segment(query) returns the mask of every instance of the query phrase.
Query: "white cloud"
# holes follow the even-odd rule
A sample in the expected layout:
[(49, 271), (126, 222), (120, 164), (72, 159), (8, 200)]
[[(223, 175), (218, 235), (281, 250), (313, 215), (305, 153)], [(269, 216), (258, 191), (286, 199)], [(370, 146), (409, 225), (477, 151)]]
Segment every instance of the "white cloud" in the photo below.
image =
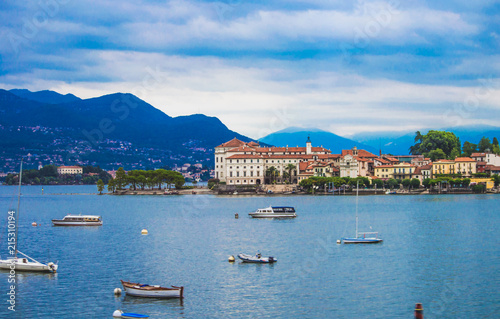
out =
[[(111, 51), (89, 51), (78, 56), (84, 61), (96, 61), (79, 70), (83, 76), (88, 73), (96, 77), (109, 75), (109, 81), (81, 81), (69, 82), (57, 80), (58, 76), (51, 76), (46, 70), (23, 74), (21, 78), (25, 79), (23, 87), (33, 90), (50, 89), (63, 93), (72, 93), (83, 98), (88, 98), (116, 92), (131, 92), (171, 116), (201, 113), (220, 118), (229, 128), (252, 137), (258, 138), (289, 126), (317, 127), (342, 134), (353, 133), (369, 129), (378, 130), (427, 127), (431, 125), (439, 127), (448, 126), (446, 113), (453, 122), (457, 116), (462, 116), (462, 124), (473, 123), (486, 118), (490, 124), (500, 125), (498, 118), (490, 115), (500, 113), (500, 87), (498, 79), (486, 80), (486, 90), (479, 81), (472, 86), (416, 84), (333, 71), (297, 71), (307, 67), (296, 67), (302, 62), (286, 62), (273, 60), (257, 61), (251, 66), (243, 66), (217, 58), (169, 56), (163, 54)], [(14, 80), (2, 77), (0, 83), (6, 88)], [(468, 98), (473, 98), (468, 103), (473, 103), (476, 96), (478, 105), (474, 108), (465, 104)], [(457, 105), (462, 105), (462, 111), (456, 110)]]

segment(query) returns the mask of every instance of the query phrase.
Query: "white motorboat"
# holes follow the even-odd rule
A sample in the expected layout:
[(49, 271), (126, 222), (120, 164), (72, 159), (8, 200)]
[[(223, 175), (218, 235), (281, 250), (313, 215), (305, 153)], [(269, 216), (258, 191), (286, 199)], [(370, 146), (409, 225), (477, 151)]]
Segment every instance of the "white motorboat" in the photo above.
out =
[[(54, 273), (58, 270), (58, 265), (52, 262), (45, 264), (40, 262), (18, 250), (19, 238), (18, 231), (18, 227), (20, 208), (21, 184), (22, 182), (22, 160), (21, 163), (19, 178), (19, 183), (18, 200), (17, 211), (13, 210), (9, 210), (8, 215), (9, 226), (8, 243), (8, 248), (9, 254), (14, 256), (6, 259), (0, 260), (0, 269), (5, 269), (17, 271), (38, 272), (50, 272)], [(13, 221), (15, 226), (14, 232), (11, 232), (12, 228), (10, 226)], [(18, 257), (18, 254), (19, 254), (25, 257)]]
[(101, 216), (93, 215), (74, 215), (68, 214), (62, 219), (53, 219), (52, 222), (54, 226), (101, 226), (103, 223)]
[(258, 253), (254, 256), (246, 254), (239, 254), (238, 257), (239, 258), (244, 262), (251, 263), (273, 263), (277, 261), (277, 259), (271, 256), (269, 257), (262, 257), (260, 253)]
[(130, 282), (121, 280), (122, 285), (127, 295), (139, 297), (162, 298), (183, 298), (183, 291), (184, 287), (171, 286), (171, 288), (163, 287), (156, 285), (150, 285)]
[(248, 214), (252, 217), (255, 218), (293, 218), (297, 216), (294, 207), (276, 206), (269, 206), (271, 207), (261, 209), (257, 209), (257, 211)]

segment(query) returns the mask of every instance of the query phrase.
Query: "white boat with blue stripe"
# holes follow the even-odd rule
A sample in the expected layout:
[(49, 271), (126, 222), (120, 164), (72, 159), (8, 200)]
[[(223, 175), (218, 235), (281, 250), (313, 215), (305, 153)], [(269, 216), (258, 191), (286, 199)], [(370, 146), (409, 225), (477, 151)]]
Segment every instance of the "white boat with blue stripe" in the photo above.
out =
[(257, 209), (255, 212), (249, 213), (250, 216), (254, 218), (292, 218), (297, 217), (296, 212), (294, 207), (282, 206), (269, 206), (271, 207), (261, 209)]

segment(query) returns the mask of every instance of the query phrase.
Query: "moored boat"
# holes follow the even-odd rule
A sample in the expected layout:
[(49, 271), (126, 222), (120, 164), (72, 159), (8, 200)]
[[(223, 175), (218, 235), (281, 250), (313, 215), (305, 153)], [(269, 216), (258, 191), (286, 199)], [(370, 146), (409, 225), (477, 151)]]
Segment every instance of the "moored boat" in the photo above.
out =
[(68, 214), (62, 219), (53, 219), (52, 222), (54, 226), (101, 226), (103, 223), (101, 216), (93, 215), (74, 215)]
[(293, 218), (297, 216), (294, 207), (276, 206), (269, 206), (271, 207), (261, 209), (257, 209), (255, 212), (249, 213), (250, 216), (254, 218)]
[(163, 287), (156, 285), (150, 285), (130, 282), (121, 280), (122, 285), (127, 295), (139, 297), (162, 298), (183, 298), (183, 291), (184, 287), (171, 286), (171, 288)]
[(242, 253), (237, 256), (244, 262), (251, 263), (273, 263), (277, 261), (277, 259), (271, 256), (269, 257), (262, 257), (260, 253), (258, 253), (254, 256)]
[[(58, 267), (57, 263), (50, 262), (46, 264), (42, 263), (23, 253), (18, 248), (19, 240), (18, 227), (20, 208), (21, 187), (22, 181), (22, 171), (23, 161), (21, 160), (19, 179), (18, 199), (17, 210), (8, 210), (9, 231), (8, 238), (8, 247), (9, 253), (14, 256), (0, 261), (0, 269), (14, 270), (18, 271), (35, 272), (49, 272), (54, 273), (57, 271)], [(15, 229), (12, 233), (9, 225), (14, 225)], [(18, 257), (18, 254), (23, 255), (24, 257)], [(14, 221), (13, 224), (9, 222)]]
[[(345, 244), (373, 244), (380, 243), (384, 240), (378, 238), (378, 232), (359, 232), (358, 229), (358, 203), (359, 181), (357, 182), (356, 195), (356, 220), (355, 237), (350, 237), (342, 238), (342, 242)], [(367, 235), (376, 235), (373, 237), (367, 237)], [(362, 234), (364, 236), (359, 236)]]

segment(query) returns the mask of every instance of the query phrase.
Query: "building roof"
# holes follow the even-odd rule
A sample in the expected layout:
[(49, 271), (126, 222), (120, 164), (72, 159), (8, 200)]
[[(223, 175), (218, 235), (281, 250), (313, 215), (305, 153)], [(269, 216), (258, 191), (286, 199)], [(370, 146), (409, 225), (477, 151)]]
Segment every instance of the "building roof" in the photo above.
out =
[(455, 157), (455, 162), (476, 162), (475, 160), (469, 157), (457, 157), (456, 159)]
[(216, 147), (238, 147), (243, 145), (246, 144), (246, 143), (240, 140), (238, 140), (235, 136), (235, 138)]
[[(358, 152), (357, 156), (360, 157), (375, 158), (379, 157), (365, 150), (360, 149), (356, 151)], [(350, 154), (348, 155), (353, 155), (353, 151), (352, 149), (350, 150), (342, 150), (342, 154), (340, 155), (344, 156)]]
[(432, 169), (432, 163), (429, 163), (429, 164), (421, 166), (420, 169), (423, 170), (428, 170)]
[(472, 152), (471, 157), (479, 157), (486, 156), (486, 153), (473, 153)]
[(74, 169), (83, 168), (79, 166), (61, 166), (57, 168), (72, 169)]

